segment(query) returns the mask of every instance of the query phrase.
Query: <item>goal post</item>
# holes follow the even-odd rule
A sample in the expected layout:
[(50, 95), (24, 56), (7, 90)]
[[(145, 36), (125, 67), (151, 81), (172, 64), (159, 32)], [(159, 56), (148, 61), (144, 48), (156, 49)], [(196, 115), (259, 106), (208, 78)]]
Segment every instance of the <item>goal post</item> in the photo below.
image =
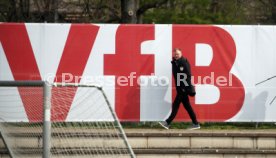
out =
[(1, 133), (10, 154), (13, 157), (25, 157), (43, 155), (44, 158), (53, 157), (128, 157), (134, 158), (135, 155), (128, 141), (125, 133), (102, 87), (96, 85), (68, 83), (56, 83), (50, 84), (43, 81), (0, 81), (0, 127)]
[(44, 82), (43, 85), (43, 121), (43, 158), (50, 158), (51, 154), (51, 85), (50, 85), (46, 82)]
[[(45, 88), (46, 86), (45, 82), (43, 81), (0, 81), (0, 88), (6, 87), (41, 87)], [(5, 129), (5, 126), (8, 124), (2, 125), (3, 122), (4, 123), (10, 122), (8, 120), (6, 121), (7, 120), (3, 117), (0, 117), (2, 123), (1, 122), (0, 126), (0, 130), (1, 136), (5, 146), (6, 147), (11, 158), (13, 158), (17, 157), (16, 154), (15, 154), (12, 146), (14, 145), (10, 142), (14, 141), (10, 139), (9, 136), (8, 130)], [(0, 99), (0, 103), (3, 107), (4, 104), (2, 99), (8, 95), (1, 96), (4, 94), (0, 93), (1, 98)], [(49, 141), (50, 140), (49, 137), (47, 141), (46, 139), (45, 142)], [(3, 89), (0, 89), (0, 92), (3, 92)], [(44, 104), (50, 104), (44, 101)], [(0, 112), (2, 112), (3, 108), (2, 107)], [(43, 153), (45, 153), (44, 150), (43, 148)], [(45, 96), (44, 98), (46, 98)], [(49, 130), (48, 132), (50, 132)], [(44, 140), (43, 141), (44, 143)]]

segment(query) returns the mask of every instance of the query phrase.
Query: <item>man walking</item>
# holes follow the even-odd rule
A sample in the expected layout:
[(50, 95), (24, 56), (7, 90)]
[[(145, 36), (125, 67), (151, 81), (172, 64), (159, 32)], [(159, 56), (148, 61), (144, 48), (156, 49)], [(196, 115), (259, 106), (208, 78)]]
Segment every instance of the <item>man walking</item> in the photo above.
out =
[(178, 111), (181, 102), (182, 102), (191, 119), (193, 124), (192, 125), (189, 129), (200, 129), (200, 126), (196, 118), (196, 116), (190, 104), (188, 95), (193, 96), (195, 96), (195, 91), (194, 87), (191, 83), (191, 74), (190, 65), (187, 59), (182, 56), (182, 52), (179, 48), (175, 48), (173, 54), (174, 52), (174, 56), (172, 62), (172, 69), (176, 87), (177, 94), (172, 107), (172, 111), (170, 115), (165, 121), (159, 122), (159, 124), (163, 127), (167, 129), (169, 129), (170, 123), (172, 122), (176, 115)]

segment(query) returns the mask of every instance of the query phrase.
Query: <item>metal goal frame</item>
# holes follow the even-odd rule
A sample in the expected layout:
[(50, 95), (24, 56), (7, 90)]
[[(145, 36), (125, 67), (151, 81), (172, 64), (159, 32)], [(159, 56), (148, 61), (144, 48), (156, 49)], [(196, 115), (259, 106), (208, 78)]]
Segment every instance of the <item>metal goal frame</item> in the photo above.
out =
[[(122, 134), (123, 139), (125, 144), (127, 147), (131, 157), (135, 158), (135, 155), (127, 139), (126, 135), (116, 114), (111, 106), (111, 105), (105, 93), (102, 88), (102, 87), (96, 85), (90, 84), (65, 83), (50, 83), (46, 81), (35, 81), (31, 80), (33, 81), (0, 81), (0, 87), (42, 87), (43, 89), (43, 142), (43, 158), (50, 158), (51, 154), (51, 91), (52, 87), (89, 87), (98, 89), (101, 93), (102, 94), (109, 109), (116, 125), (118, 126), (119, 130)], [(0, 130), (0, 133), (8, 151), (8, 152), (12, 158), (14, 158), (14, 155), (9, 146), (3, 135)]]

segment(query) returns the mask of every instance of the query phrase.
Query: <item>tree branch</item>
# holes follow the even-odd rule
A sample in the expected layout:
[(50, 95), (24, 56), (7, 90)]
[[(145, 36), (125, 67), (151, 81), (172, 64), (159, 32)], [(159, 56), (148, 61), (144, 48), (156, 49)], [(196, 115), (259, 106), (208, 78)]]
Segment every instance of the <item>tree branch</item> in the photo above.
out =
[(137, 16), (141, 15), (149, 9), (154, 8), (156, 8), (168, 2), (168, 0), (160, 0), (158, 1), (157, 1), (150, 3), (144, 5), (140, 7), (137, 11)]

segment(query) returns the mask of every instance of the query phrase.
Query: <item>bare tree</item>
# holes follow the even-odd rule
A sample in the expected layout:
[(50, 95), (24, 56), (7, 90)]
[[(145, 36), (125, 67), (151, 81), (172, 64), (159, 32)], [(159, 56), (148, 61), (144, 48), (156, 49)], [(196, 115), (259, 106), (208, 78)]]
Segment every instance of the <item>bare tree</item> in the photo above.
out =
[(140, 7), (137, 11), (137, 15), (138, 21), (137, 23), (143, 23), (143, 14), (148, 10), (153, 8), (157, 8), (163, 5), (168, 3), (168, 0), (157, 0), (159, 1), (149, 2), (151, 3), (146, 3)]
[(137, 14), (136, 14), (138, 6), (139, 6), (139, 1), (137, 0), (121, 0), (121, 23), (137, 23)]
[(0, 0), (0, 21), (7, 22), (53, 22), (88, 23), (144, 23), (145, 19), (147, 23), (158, 21), (165, 23), (179, 23), (192, 22), (199, 23), (204, 22), (209, 23), (224, 22), (233, 24), (237, 23), (250, 24), (276, 24), (276, 0), (233, 0), (221, 1), (217, 0), (205, 1), (197, 1), (189, 0), (185, 1), (181, 0)]
[(272, 20), (275, 25), (276, 23), (276, 1), (275, 0), (271, 0), (271, 5), (272, 3), (271, 7), (272, 5)]

